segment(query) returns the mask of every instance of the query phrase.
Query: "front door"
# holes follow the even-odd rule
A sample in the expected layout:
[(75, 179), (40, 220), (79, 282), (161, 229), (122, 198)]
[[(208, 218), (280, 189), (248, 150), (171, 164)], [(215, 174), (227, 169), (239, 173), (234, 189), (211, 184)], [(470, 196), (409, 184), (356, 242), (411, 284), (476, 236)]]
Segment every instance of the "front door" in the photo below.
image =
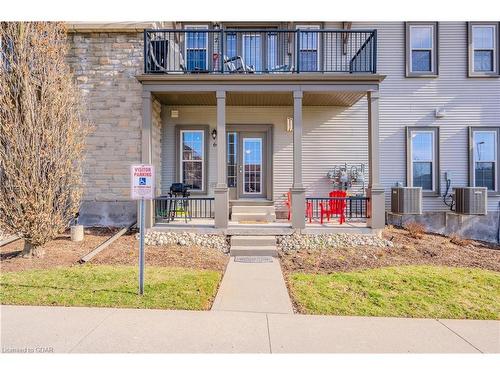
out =
[(267, 188), (268, 183), (267, 178), (268, 166), (269, 145), (268, 132), (259, 130), (255, 131), (246, 131), (237, 129), (227, 131), (227, 177), (230, 200), (257, 198), (266, 198), (268, 193)]

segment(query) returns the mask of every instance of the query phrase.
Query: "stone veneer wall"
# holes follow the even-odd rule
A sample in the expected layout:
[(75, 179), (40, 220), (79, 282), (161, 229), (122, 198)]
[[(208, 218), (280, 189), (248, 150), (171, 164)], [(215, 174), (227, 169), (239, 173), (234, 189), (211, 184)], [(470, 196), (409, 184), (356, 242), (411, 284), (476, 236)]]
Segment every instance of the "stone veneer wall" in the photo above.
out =
[(143, 33), (132, 32), (128, 33), (109, 32), (111, 33), (73, 33), (69, 35), (70, 49), (68, 61), (76, 78), (77, 85), (83, 96), (87, 116), (94, 126), (94, 133), (87, 138), (86, 154), (84, 168), (84, 200), (81, 211), (81, 222), (86, 225), (123, 225), (136, 219), (136, 203), (129, 201), (129, 177), (130, 165), (141, 161), (142, 89), (135, 76), (143, 71)]

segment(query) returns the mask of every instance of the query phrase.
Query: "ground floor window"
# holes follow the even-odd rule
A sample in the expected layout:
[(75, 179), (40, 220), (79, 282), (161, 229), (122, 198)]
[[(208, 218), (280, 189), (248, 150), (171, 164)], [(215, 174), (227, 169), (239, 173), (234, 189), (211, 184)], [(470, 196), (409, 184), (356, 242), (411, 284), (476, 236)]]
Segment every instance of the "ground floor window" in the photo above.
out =
[(180, 135), (180, 172), (182, 183), (187, 184), (190, 190), (199, 191), (204, 190), (204, 171), (205, 135), (203, 130), (181, 130)]
[(498, 152), (499, 134), (500, 128), (470, 128), (470, 150), (473, 155), (470, 155), (471, 165), (471, 170), (472, 186), (483, 187), (487, 187), (489, 191), (493, 191), (494, 192), (498, 190), (498, 183), (497, 179), (498, 173)]
[(439, 179), (438, 174), (438, 150), (439, 144), (438, 129), (429, 127), (409, 127), (407, 130), (407, 147), (408, 153), (407, 157), (408, 161), (407, 166), (408, 169), (407, 174), (408, 186), (422, 187), (422, 192), (434, 194), (438, 193), (438, 183)]

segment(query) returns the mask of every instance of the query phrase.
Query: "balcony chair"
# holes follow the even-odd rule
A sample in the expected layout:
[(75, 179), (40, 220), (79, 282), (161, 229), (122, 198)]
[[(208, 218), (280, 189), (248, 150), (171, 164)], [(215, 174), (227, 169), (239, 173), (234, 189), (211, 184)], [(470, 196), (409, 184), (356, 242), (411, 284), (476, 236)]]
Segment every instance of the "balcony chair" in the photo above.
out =
[[(286, 206), (288, 211), (287, 220), (290, 221), (291, 219), (291, 193), (288, 191), (286, 194), (285, 206)], [(306, 216), (308, 219), (310, 224), (312, 221), (313, 211), (313, 207), (312, 202), (307, 202), (306, 200)]]
[(329, 222), (331, 217), (335, 215), (339, 215), (339, 224), (343, 224), (345, 221), (345, 215), (346, 201), (347, 191), (336, 190), (329, 193), (329, 197), (334, 198), (343, 198), (341, 199), (330, 199), (326, 202), (320, 202), (320, 223), (323, 224), (323, 219), (325, 215)]
[(293, 67), (292, 65), (282, 64), (284, 65), (280, 65), (274, 66), (275, 67), (269, 69), (269, 73), (293, 73)]
[(240, 56), (234, 56), (230, 58), (224, 55), (224, 64), (225, 70), (229, 72), (230, 73), (255, 73), (255, 68), (251, 65), (246, 65), (243, 58)]

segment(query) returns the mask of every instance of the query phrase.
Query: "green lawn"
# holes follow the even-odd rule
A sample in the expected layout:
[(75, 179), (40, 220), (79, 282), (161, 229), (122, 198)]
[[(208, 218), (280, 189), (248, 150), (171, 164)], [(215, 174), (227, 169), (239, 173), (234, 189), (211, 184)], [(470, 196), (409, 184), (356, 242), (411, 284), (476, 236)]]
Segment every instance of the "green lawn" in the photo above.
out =
[(143, 297), (137, 296), (138, 282), (138, 267), (126, 266), (85, 265), (63, 268), (2, 273), (0, 277), (0, 300), (2, 304), (85, 306), (121, 307), (175, 309), (202, 310), (209, 309), (222, 276), (221, 272), (175, 268), (146, 267), (145, 278), (145, 293)]
[(309, 314), (410, 317), (474, 319), (500, 319), (500, 273), (478, 269), (429, 266), (406, 266), (372, 269), (353, 272), (339, 272), (326, 275), (293, 273), (289, 279), (292, 296), (301, 312)]

